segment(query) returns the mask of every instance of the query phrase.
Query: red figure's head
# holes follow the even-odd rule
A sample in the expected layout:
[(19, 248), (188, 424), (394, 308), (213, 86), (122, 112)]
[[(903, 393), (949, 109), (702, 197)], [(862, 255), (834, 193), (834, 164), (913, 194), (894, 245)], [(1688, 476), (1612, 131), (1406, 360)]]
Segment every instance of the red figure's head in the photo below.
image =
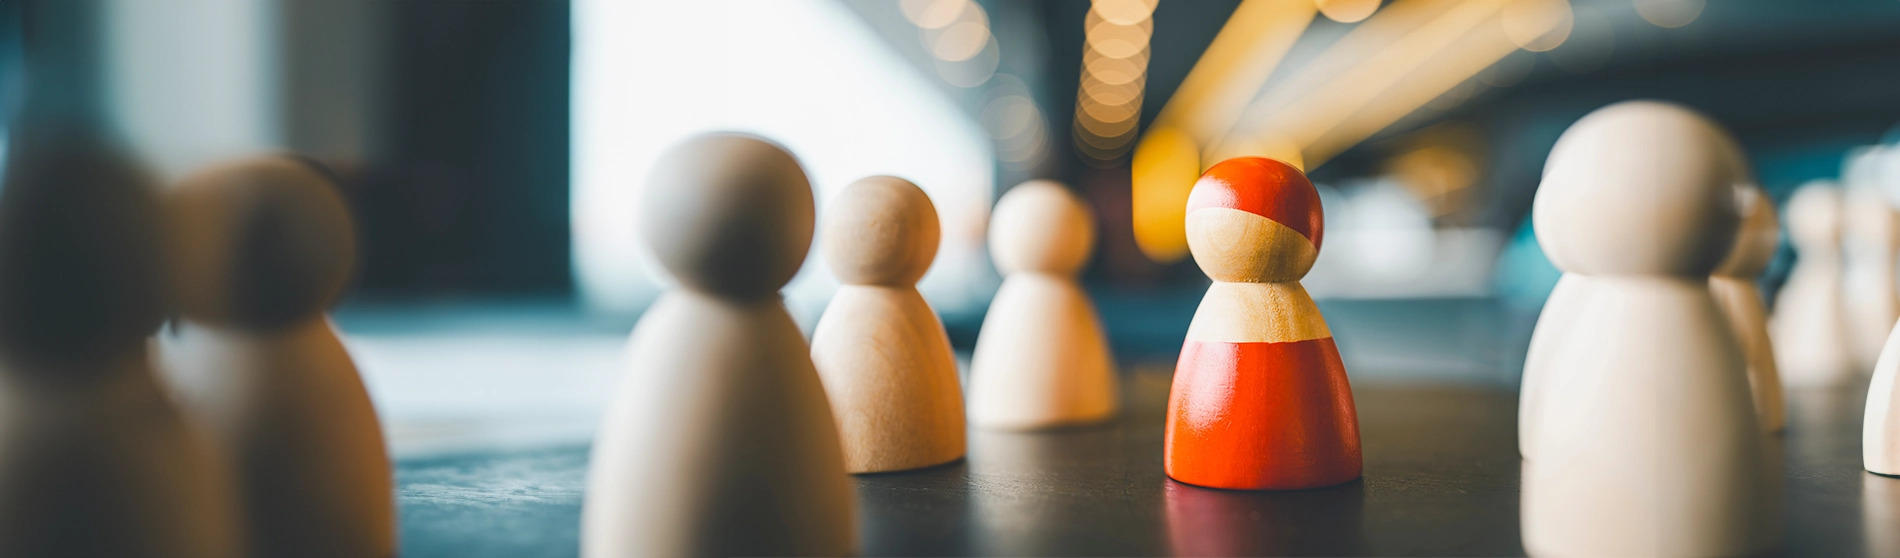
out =
[(1220, 162), (1205, 172), (1192, 189), (1187, 206), (1187, 233), (1190, 249), (1203, 271), (1219, 282), (1271, 282), (1294, 281), (1305, 275), (1316, 258), (1323, 237), (1323, 214), (1317, 190), (1300, 170), (1279, 160), (1257, 157), (1241, 157)]

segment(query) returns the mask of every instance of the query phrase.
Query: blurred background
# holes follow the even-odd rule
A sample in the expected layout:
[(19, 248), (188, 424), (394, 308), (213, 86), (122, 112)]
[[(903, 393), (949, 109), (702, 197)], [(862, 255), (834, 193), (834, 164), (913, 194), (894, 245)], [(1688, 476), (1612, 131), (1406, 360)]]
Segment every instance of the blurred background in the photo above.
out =
[[(1812, 178), (1900, 184), (1894, 124), (1900, 121), (1900, 0), (1045, 0), (401, 0), (0, 0), (0, 102), (14, 115), (28, 83), (75, 110), (95, 113), (158, 175), (169, 179), (224, 158), (274, 149), (305, 153), (336, 170), (354, 211), (362, 249), (353, 293), (336, 314), (402, 456), (427, 456), (463, 448), (585, 443), (611, 390), (624, 336), (667, 281), (645, 255), (633, 221), (646, 173), (664, 147), (711, 129), (755, 132), (783, 143), (805, 163), (820, 203), (859, 177), (893, 173), (923, 186), (940, 210), (944, 245), (921, 287), (962, 351), (971, 347), (999, 278), (986, 255), (986, 219), (993, 200), (1020, 181), (1045, 177), (1069, 184), (1093, 206), (1100, 239), (1083, 281), (1095, 296), (1123, 368), (1170, 366), (1207, 280), (1185, 255), (1181, 200), (1202, 168), (1234, 155), (1267, 155), (1303, 165), (1322, 192), (1328, 232), (1319, 263), (1304, 282), (1325, 311), (1355, 381), (1444, 382), (1514, 388), (1535, 314), (1559, 274), (1542, 256), (1530, 231), (1528, 213), (1547, 152), (1566, 126), (1593, 108), (1636, 97), (1676, 101), (1703, 111), (1733, 131), (1750, 155), (1756, 178), (1779, 202)], [(814, 323), (837, 282), (814, 256), (785, 295), (805, 327)], [(1764, 281), (1771, 294), (1795, 258), (1785, 244)]]

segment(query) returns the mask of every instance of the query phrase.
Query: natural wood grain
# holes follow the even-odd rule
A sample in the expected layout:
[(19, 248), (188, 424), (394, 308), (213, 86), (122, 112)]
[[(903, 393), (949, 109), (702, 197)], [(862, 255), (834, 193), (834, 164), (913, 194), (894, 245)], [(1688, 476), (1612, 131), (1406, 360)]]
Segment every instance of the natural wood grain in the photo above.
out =
[(1238, 343), (1251, 342), (1283, 343), (1333, 337), (1317, 305), (1298, 282), (1268, 283), (1248, 283), (1216, 282), (1210, 285), (1195, 313), (1186, 336), (1190, 340)]
[(1192, 244), (1204, 247), (1194, 257), (1211, 279), (1223, 282), (1277, 282), (1296, 281), (1307, 273), (1317, 259), (1318, 249), (1306, 238), (1287, 226), (1252, 213), (1226, 208), (1205, 208), (1191, 211), (1186, 220), (1187, 234)]
[(965, 450), (964, 401), (950, 342), (941, 322), (914, 285), (931, 263), (940, 236), (935, 208), (921, 188), (894, 177), (871, 177), (849, 185), (832, 204), (824, 229), (825, 257), (844, 284), (833, 296), (813, 333), (811, 358), (824, 385), (842, 439), (846, 469), (853, 473), (896, 471), (941, 464), (962, 457)]

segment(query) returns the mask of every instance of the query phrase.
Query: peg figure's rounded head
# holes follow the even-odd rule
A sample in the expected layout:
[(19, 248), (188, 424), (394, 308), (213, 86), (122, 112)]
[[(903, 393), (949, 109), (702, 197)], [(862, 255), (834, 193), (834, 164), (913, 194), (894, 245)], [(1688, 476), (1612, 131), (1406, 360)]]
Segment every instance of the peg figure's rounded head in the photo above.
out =
[(908, 180), (889, 176), (874, 176), (859, 180), (847, 186), (830, 205), (824, 224), (822, 239), (825, 258), (836, 275), (843, 283), (897, 286), (914, 285), (929, 268), (939, 247), (940, 225), (936, 209), (926, 193)]
[(348, 208), (330, 177), (309, 162), (282, 156), (261, 156), (214, 166), (184, 178), (167, 193), (166, 204), (171, 223), (176, 293), (180, 311), (188, 317), (208, 323), (266, 330), (293, 326), (317, 317), (341, 295), (349, 280), (355, 260), (355, 236)]
[(1772, 259), (1779, 242), (1780, 227), (1773, 201), (1759, 185), (1750, 184), (1736, 188), (1737, 201), (1743, 215), (1734, 245), (1723, 262), (1716, 271), (1715, 275), (1752, 279), (1764, 272)]
[(1276, 282), (1297, 281), (1310, 270), (1317, 257), (1323, 237), (1323, 213), (1317, 189), (1298, 168), (1281, 161), (1260, 157), (1239, 157), (1220, 162), (1206, 171), (1192, 188), (1187, 204), (1186, 228), (1189, 247), (1197, 264), (1212, 280), (1224, 282)]
[(159, 201), (149, 177), (128, 158), (98, 141), (58, 131), (23, 129), (15, 129), (0, 193), (0, 349), (10, 359), (51, 362), (125, 357), (143, 348), (145, 338), (157, 329), (167, 311), (164, 230)]
[(1015, 186), (999, 199), (991, 216), (989, 245), (995, 265), (1004, 274), (1021, 271), (1069, 275), (1079, 272), (1092, 252), (1095, 231), (1091, 213), (1081, 200), (1060, 183), (1047, 180), (1032, 180)]
[[(1791, 241), (1799, 251), (1823, 250), (1833, 252), (1841, 245), (1844, 219), (1843, 190), (1837, 183), (1827, 180), (1815, 180), (1806, 183), (1797, 189), (1789, 200), (1786, 215)], [(1814, 254), (1801, 254), (1808, 257)]]
[(777, 145), (755, 136), (731, 133), (709, 133), (691, 138), (661, 154), (647, 183), (639, 209), (639, 230), (656, 258), (683, 287), (718, 296), (740, 299), (770, 298), (796, 274), (809, 252), (814, 230), (814, 200), (808, 177), (793, 155)]
[(1700, 114), (1678, 105), (1651, 101), (1630, 101), (1607, 106), (1585, 116), (1565, 131), (1551, 151), (1533, 205), (1533, 223), (1540, 246), (1559, 268), (1588, 275), (1643, 275), (1708, 276), (1725, 259), (1733, 245), (1741, 218), (1735, 187), (1752, 182), (1738, 147), (1724, 130)]

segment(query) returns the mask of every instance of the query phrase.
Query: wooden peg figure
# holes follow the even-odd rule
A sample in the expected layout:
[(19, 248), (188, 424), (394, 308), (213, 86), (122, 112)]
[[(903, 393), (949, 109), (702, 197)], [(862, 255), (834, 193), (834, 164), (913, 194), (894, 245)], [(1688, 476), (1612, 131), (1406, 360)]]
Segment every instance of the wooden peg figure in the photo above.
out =
[(591, 558), (635, 556), (832, 556), (852, 554), (856, 545), (855, 493), (845, 468), (838, 430), (803, 336), (777, 294), (804, 262), (814, 231), (814, 200), (807, 176), (790, 152), (754, 136), (721, 133), (697, 136), (661, 154), (641, 198), (639, 230), (656, 258), (678, 283), (649, 308), (631, 334), (624, 378), (593, 445), (582, 519), (582, 555)]
[(812, 336), (812, 359), (823, 382), (842, 438), (846, 469), (853, 473), (896, 471), (946, 463), (962, 457), (965, 451), (964, 403), (954, 356), (943, 324), (914, 285), (931, 265), (939, 245), (940, 233), (937, 211), (925, 192), (904, 179), (876, 175), (848, 185), (831, 206), (821, 235), (825, 259), (843, 284), (830, 301)]
[(989, 244), (995, 264), (1007, 276), (987, 311), (972, 358), (968, 384), (968, 411), (971, 424), (991, 429), (1033, 429), (1101, 422), (1112, 418), (1118, 409), (1118, 389), (1112, 361), (1097, 312), (1075, 277), (1089, 257), (1094, 241), (1093, 220), (1085, 205), (1065, 187), (1055, 182), (1038, 180), (1022, 183), (1003, 195), (992, 214)]
[(1814, 181), (1800, 187), (1790, 199), (1786, 208), (1789, 237), (1795, 248), (1797, 260), (1776, 299), (1769, 325), (1779, 372), (1788, 387), (1835, 387), (1852, 383), (1860, 374), (1855, 361), (1846, 304), (1841, 250), (1844, 213), (1841, 189), (1830, 181)]
[(346, 206), (330, 179), (308, 163), (269, 155), (207, 168), (177, 183), (166, 195), (178, 281), (174, 281), (182, 315), (159, 339), (161, 363), (182, 406), (203, 424), (238, 476), (253, 555), (280, 557), (383, 557), (397, 554), (395, 497), (391, 467), (379, 420), (357, 369), (325, 313), (345, 289), (354, 263), (354, 235)]
[(127, 161), (86, 140), (41, 137), (24, 127), (14, 129), (0, 196), (0, 557), (67, 557), (224, 558), (246, 555), (234, 481), (198, 428), (172, 403), (150, 363), (147, 341), (168, 310), (161, 210), (146, 178)]
[(1776, 478), (1750, 388), (1747, 360), (1711, 290), (1711, 276), (1734, 246), (1742, 217), (1734, 186), (1749, 182), (1739, 148), (1722, 128), (1689, 109), (1662, 102), (1632, 101), (1600, 108), (1570, 126), (1552, 149), (1533, 205), (1539, 242), (1592, 281), (1591, 293), (1565, 332), (1570, 338), (1549, 361), (1534, 454), (1522, 464), (1523, 541), (1532, 556), (1717, 556), (1746, 554), (1770, 544), (1778, 532)]
[(1864, 409), (1863, 426), (1863, 464), (1866, 471), (1887, 476), (1900, 476), (1900, 405), (1895, 404), (1900, 398), (1900, 323), (1892, 330), (1874, 369)]
[(1740, 344), (1747, 364), (1749, 382), (1757, 415), (1766, 432), (1781, 432), (1786, 425), (1783, 389), (1776, 362), (1774, 349), (1768, 335), (1765, 302), (1757, 281), (1772, 259), (1779, 242), (1780, 227), (1772, 200), (1758, 185), (1737, 188), (1739, 206), (1744, 216), (1735, 242), (1727, 257), (1710, 279), (1710, 288)]
[(1896, 276), (1896, 256), (1900, 256), (1900, 214), (1877, 188), (1866, 179), (1849, 183), (1843, 194), (1841, 257), (1842, 261), (1842, 295), (1855, 370), (1863, 373), (1873, 368), (1894, 323), (1900, 319), (1900, 280)]
[(1360, 477), (1362, 460), (1356, 411), (1346, 374), (1331, 333), (1317, 307), (1299, 282), (1315, 262), (1323, 237), (1323, 217), (1318, 192), (1299, 169), (1274, 159), (1243, 156), (1216, 164), (1192, 187), (1187, 206), (1187, 239), (1196, 263), (1213, 280), (1189, 328), (1174, 376), (1165, 431), (1164, 464), (1168, 476), (1188, 484), (1227, 489), (1302, 489), (1340, 484)]

